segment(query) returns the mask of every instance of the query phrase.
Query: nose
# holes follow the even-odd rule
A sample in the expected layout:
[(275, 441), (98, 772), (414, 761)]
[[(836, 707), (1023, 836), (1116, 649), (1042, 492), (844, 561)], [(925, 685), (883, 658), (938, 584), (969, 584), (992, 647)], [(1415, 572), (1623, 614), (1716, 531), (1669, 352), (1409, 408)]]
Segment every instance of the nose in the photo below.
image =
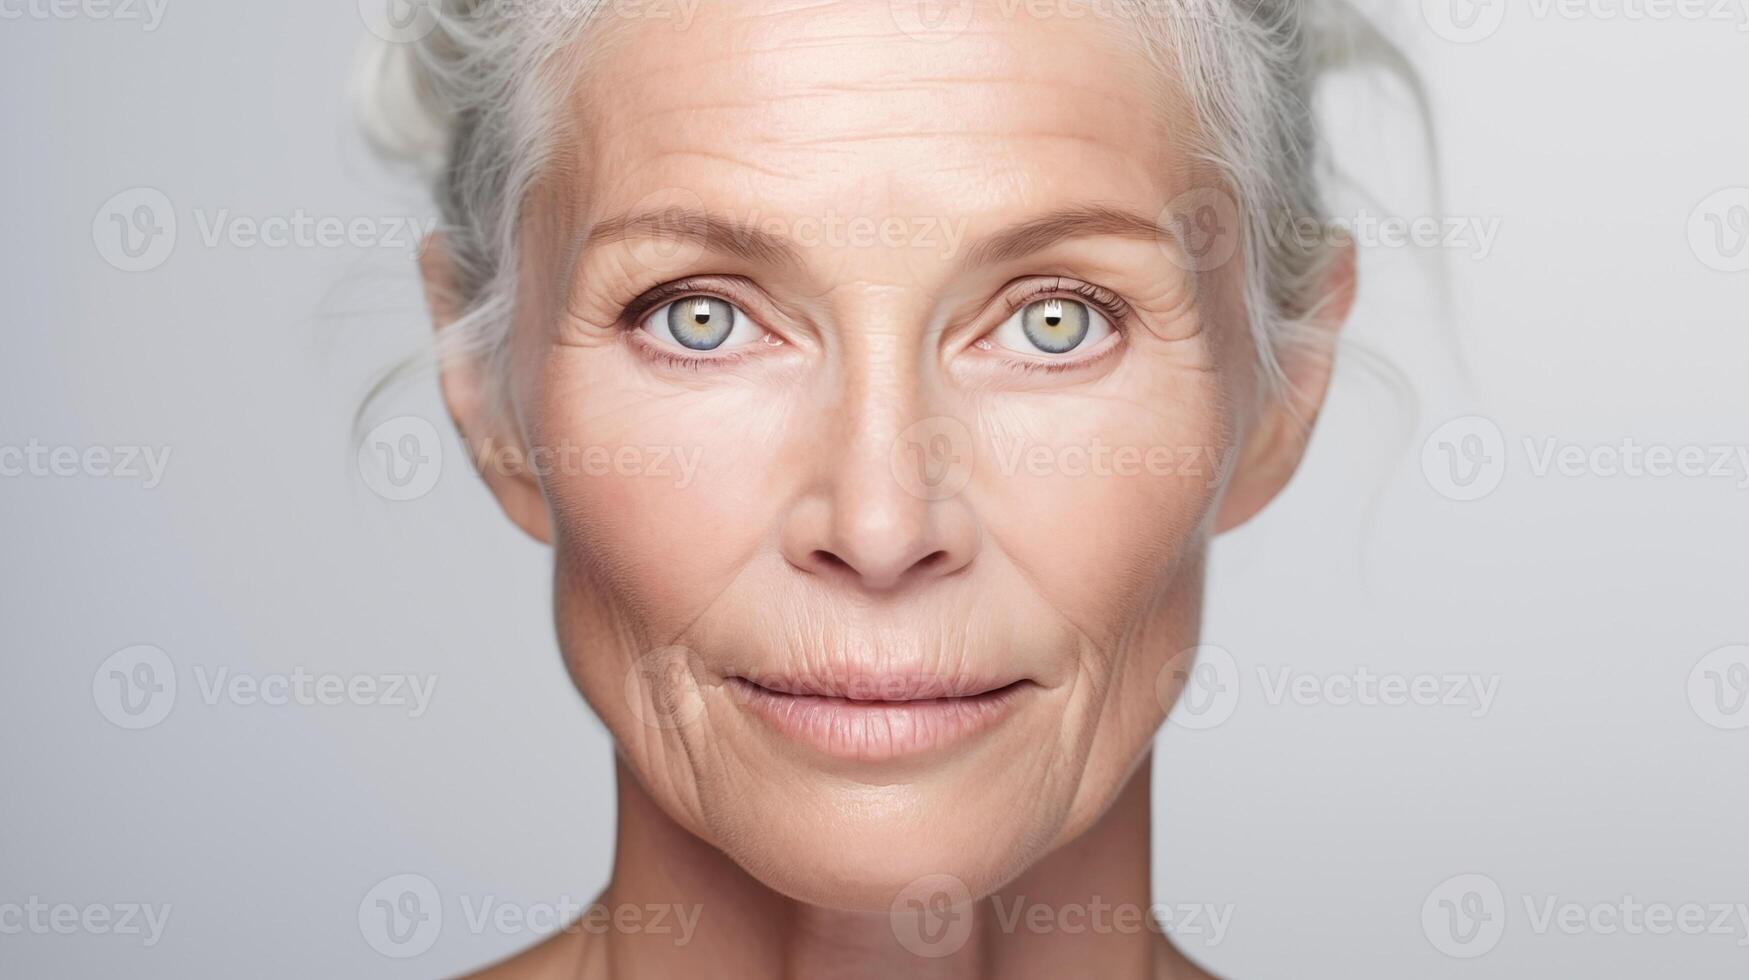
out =
[(841, 484), (829, 494), (809, 497), (797, 503), (785, 524), (783, 552), (790, 565), (822, 579), (846, 584), (871, 592), (892, 592), (955, 574), (969, 566), (978, 548), (980, 532), (963, 501), (899, 500), (905, 492), (889, 475), (885, 478), (891, 489), (878, 485), (880, 475), (874, 474), (872, 483), (855, 486)]
[[(888, 400), (850, 399), (841, 402), (814, 457), (812, 489), (795, 502), (782, 525), (782, 552), (791, 566), (821, 579), (873, 593), (890, 593), (949, 577), (969, 567), (979, 550), (982, 533), (973, 508), (964, 493), (920, 482), (907, 471), (906, 440), (915, 438), (916, 425), (901, 426), (902, 413)], [(957, 447), (963, 456), (971, 447)]]

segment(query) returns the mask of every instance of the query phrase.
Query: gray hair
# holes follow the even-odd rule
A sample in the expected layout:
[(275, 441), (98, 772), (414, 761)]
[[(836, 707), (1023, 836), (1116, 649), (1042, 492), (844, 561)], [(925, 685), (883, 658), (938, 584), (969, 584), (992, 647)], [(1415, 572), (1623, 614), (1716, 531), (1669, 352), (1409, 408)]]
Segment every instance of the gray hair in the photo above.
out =
[[(561, 57), (610, 0), (427, 0), (410, 36), (393, 40), (379, 35), (365, 50), (357, 93), (366, 134), (386, 157), (409, 165), (433, 185), (453, 263), (456, 319), (440, 333), (437, 356), (485, 358), (488, 383), (500, 383), (517, 291), (519, 222), (527, 197), (561, 138), (569, 59)], [(1264, 381), (1275, 387), (1284, 382), (1281, 355), (1292, 346), (1321, 348), (1328, 333), (1311, 329), (1334, 253), (1327, 240), (1276, 234), (1282, 217), (1328, 226), (1322, 146), (1311, 97), (1318, 80), (1333, 68), (1371, 63), (1401, 76), (1422, 96), (1400, 54), (1345, 0), (1113, 0), (1137, 27), (1161, 71), (1174, 71), (1202, 126), (1195, 152), (1221, 175), (1242, 227), (1237, 256), (1243, 264), (1246, 307)]]

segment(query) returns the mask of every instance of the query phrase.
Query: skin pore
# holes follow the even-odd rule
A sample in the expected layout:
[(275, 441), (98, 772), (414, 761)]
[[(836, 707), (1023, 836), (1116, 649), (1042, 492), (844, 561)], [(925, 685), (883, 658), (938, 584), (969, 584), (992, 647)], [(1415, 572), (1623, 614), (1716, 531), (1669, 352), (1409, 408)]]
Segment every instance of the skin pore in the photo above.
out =
[[(566, 112), (564, 145), (525, 213), (520, 294), (504, 378), (467, 359), (444, 365), (444, 394), (477, 459), (507, 448), (532, 464), (481, 466), (511, 520), (554, 548), (556, 629), (571, 676), (616, 739), (620, 812), (614, 870), (603, 905), (698, 909), (691, 941), (625, 928), (566, 931), (487, 975), (511, 977), (1014, 977), (1202, 975), (1155, 930), (1005, 927), (995, 904), (1149, 906), (1149, 756), (1199, 634), (1204, 560), (1210, 537), (1254, 515), (1292, 476), (1329, 377), (1323, 357), (1287, 363), (1294, 404), (1261, 387), (1234, 262), (1203, 269), (1163, 227), (1169, 204), (1218, 184), (1191, 161), (1192, 117), (1160, 94), (1158, 72), (1115, 18), (1037, 18), (1023, 5), (986, 2), (958, 36), (919, 40), (888, 3), (706, 0), (688, 25), (620, 20), (591, 42)], [(422, 260), (439, 326), (451, 320), (449, 261), (438, 238)], [(977, 900), (918, 933), (912, 923), (941, 892)], [(1334, 335), (1352, 290), (1352, 261), (1333, 274), (1327, 328)]]

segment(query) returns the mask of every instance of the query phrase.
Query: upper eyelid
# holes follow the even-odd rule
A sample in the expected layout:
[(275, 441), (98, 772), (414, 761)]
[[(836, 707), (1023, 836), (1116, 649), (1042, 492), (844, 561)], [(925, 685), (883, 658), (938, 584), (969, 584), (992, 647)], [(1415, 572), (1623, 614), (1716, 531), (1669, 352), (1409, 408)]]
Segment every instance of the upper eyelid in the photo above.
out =
[[(720, 283), (736, 281), (737, 277), (722, 277), (713, 280), (702, 277), (694, 277), (662, 284), (645, 291), (625, 306), (622, 318), (629, 323), (641, 322), (644, 317), (670, 303), (694, 296), (708, 296), (732, 303), (740, 307), (745, 305), (745, 300), (736, 294), (738, 290), (720, 288)], [(742, 310), (750, 316), (752, 311)]]
[(1032, 303), (1057, 295), (1069, 295), (1077, 300), (1091, 303), (1115, 321), (1127, 320), (1133, 311), (1130, 304), (1114, 291), (1086, 282), (1062, 276), (1031, 279), (1010, 285), (1002, 294), (1012, 308), (1005, 316), (1010, 316)]

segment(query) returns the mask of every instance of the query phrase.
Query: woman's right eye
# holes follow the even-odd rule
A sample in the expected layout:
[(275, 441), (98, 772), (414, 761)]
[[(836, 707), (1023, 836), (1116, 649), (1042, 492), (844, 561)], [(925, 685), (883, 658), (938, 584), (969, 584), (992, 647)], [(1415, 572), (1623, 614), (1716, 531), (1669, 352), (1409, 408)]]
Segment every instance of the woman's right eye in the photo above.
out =
[(744, 311), (724, 300), (710, 296), (699, 295), (681, 298), (658, 307), (645, 318), (641, 328), (662, 342), (679, 346), (688, 350), (702, 352), (745, 346), (759, 340), (763, 332)]

